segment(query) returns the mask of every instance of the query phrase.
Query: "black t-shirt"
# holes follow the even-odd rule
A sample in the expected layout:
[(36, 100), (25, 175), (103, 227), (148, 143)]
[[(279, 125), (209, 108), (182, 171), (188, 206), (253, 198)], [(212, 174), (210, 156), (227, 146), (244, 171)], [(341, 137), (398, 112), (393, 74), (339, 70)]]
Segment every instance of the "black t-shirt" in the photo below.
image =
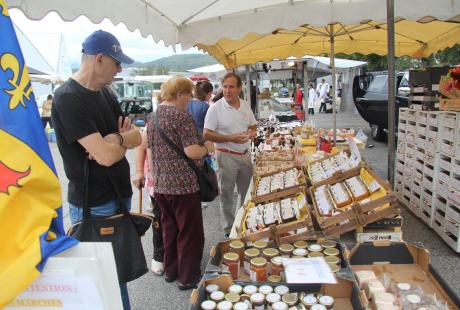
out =
[[(102, 89), (98, 91), (92, 91), (82, 86), (73, 79), (69, 79), (56, 91), (52, 108), (52, 119), (56, 135), (58, 147), (62, 157), (66, 175), (69, 180), (68, 191), (68, 201), (72, 204), (82, 208), (84, 197), (84, 162), (87, 155), (86, 151), (78, 141), (80, 139), (94, 133), (99, 132), (103, 137), (107, 135), (118, 131), (118, 116), (123, 114), (114, 95), (107, 89)], [(117, 198), (109, 177), (113, 180), (123, 198), (128, 198), (132, 196), (132, 190), (130, 182), (130, 170), (128, 161), (126, 157), (109, 167), (100, 166), (95, 160), (89, 160), (89, 194), (88, 205), (92, 207), (100, 205)]]

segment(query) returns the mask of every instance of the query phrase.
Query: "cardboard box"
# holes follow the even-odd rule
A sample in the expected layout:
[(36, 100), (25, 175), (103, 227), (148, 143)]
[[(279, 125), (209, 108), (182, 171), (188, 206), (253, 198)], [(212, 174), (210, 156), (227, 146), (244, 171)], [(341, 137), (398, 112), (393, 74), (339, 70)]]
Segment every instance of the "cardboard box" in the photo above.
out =
[(349, 253), (350, 266), (354, 272), (360, 270), (373, 270), (378, 276), (384, 272), (388, 273), (394, 282), (406, 282), (415, 284), (421, 287), (425, 293), (431, 294), (435, 293), (438, 298), (447, 301), (450, 309), (460, 309), (460, 298), (439, 275), (430, 263), (429, 251), (418, 245), (400, 242), (377, 241), (379, 242), (357, 244)]
[[(331, 296), (335, 299), (334, 309), (343, 310), (362, 310), (366, 309), (362, 306), (365, 296), (359, 290), (355, 282), (345, 278), (337, 277), (338, 283), (336, 284), (311, 284), (297, 285), (287, 284), (291, 292), (319, 293)], [(226, 291), (231, 285), (236, 284), (245, 285), (250, 283), (243, 283), (233, 282), (231, 278), (227, 276), (220, 276), (216, 277), (209, 277), (201, 281), (197, 289), (193, 290), (190, 297), (190, 303), (189, 310), (201, 310), (200, 306), (202, 301), (206, 300), (206, 294), (205, 287), (210, 284), (217, 284), (222, 289)], [(267, 283), (255, 284), (254, 285), (259, 286)]]

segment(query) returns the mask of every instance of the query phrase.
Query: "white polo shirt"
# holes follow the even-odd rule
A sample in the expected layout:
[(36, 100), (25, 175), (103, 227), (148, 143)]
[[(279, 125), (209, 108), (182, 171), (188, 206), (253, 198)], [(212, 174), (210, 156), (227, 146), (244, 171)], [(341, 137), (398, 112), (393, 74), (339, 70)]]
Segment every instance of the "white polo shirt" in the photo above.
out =
[[(205, 119), (204, 128), (215, 132), (222, 135), (230, 135), (243, 132), (247, 132), (250, 126), (257, 124), (257, 122), (248, 102), (244, 100), (240, 99), (240, 108), (236, 109), (227, 103), (226, 98), (222, 98), (208, 108), (208, 110)], [(243, 152), (249, 149), (251, 141), (249, 141), (243, 144), (239, 144), (233, 142), (215, 143), (215, 147), (218, 148), (226, 149), (237, 152)]]

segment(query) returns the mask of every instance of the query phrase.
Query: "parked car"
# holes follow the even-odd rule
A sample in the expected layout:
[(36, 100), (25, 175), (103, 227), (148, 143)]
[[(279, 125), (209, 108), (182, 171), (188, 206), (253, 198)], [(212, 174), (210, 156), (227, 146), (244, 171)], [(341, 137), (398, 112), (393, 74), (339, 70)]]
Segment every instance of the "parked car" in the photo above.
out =
[(135, 122), (137, 119), (146, 120), (146, 116), (157, 108), (153, 106), (152, 97), (154, 93), (154, 88), (152, 83), (143, 81), (122, 81), (113, 81), (112, 88), (116, 94), (123, 113)]
[(285, 98), (289, 98), (290, 96), (288, 88), (284, 87), (283, 87), (278, 90), (278, 97)]
[[(384, 141), (386, 138), (386, 132), (388, 128), (388, 72), (371, 72), (367, 74), (355, 77), (353, 83), (353, 99), (356, 107), (359, 113), (370, 125), (372, 138), (377, 141)], [(409, 91), (409, 76), (408, 72), (396, 73), (396, 96), (395, 100), (396, 108), (395, 122), (397, 126), (399, 108), (408, 107)]]

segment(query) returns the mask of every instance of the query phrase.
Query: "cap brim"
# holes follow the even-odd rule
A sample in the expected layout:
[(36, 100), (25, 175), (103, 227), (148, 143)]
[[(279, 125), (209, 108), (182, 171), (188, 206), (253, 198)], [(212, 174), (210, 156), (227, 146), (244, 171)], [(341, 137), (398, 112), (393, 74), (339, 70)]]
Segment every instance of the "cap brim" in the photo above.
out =
[(112, 57), (119, 62), (125, 64), (131, 64), (135, 61), (123, 53), (118, 53), (120, 54), (112, 55), (110, 56)]

